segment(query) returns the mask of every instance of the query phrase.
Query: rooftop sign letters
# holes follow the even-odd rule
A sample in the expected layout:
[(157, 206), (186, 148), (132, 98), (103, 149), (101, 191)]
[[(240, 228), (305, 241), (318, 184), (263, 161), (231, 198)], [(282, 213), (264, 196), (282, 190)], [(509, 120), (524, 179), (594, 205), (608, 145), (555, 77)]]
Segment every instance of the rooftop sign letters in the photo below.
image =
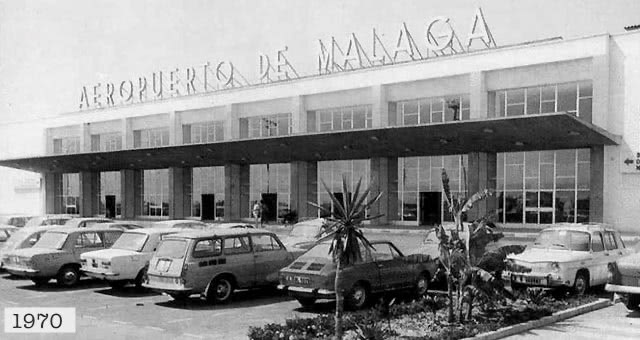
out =
[[(445, 17), (435, 17), (425, 25), (422, 34), (414, 36), (405, 23), (401, 24), (393, 44), (385, 44), (374, 27), (370, 40), (371, 44), (365, 48), (355, 33), (351, 33), (346, 44), (339, 42), (334, 36), (329, 40), (319, 40), (317, 59), (317, 74), (321, 75), (358, 69), (376, 67), (398, 63), (414, 61), (496, 47), (495, 41), (485, 20), (482, 10), (478, 8), (473, 16), (468, 34), (461, 38), (454, 29), (450, 19)], [(214, 63), (206, 62), (200, 65), (161, 71), (114, 83), (100, 83), (90, 86), (83, 86), (80, 95), (79, 110), (92, 109), (117, 106), (229, 89), (254, 85), (243, 76), (231, 61), (221, 61)], [(258, 60), (258, 84), (292, 80), (301, 77), (287, 57), (288, 49), (285, 47), (272, 56), (260, 52)]]

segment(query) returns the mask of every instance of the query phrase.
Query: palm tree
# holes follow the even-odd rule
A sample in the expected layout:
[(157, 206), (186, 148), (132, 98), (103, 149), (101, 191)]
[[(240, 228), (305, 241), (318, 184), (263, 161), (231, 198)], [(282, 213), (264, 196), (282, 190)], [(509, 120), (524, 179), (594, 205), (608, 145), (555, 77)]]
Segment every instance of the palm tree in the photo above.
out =
[(344, 292), (341, 285), (341, 272), (343, 267), (361, 260), (361, 246), (373, 248), (360, 228), (363, 221), (374, 219), (382, 216), (367, 217), (366, 210), (380, 199), (382, 192), (366, 203), (371, 188), (367, 188), (361, 195), (360, 190), (362, 179), (358, 181), (353, 196), (349, 195), (347, 179), (343, 176), (342, 183), (342, 200), (338, 199), (334, 193), (328, 187), (322, 179), (321, 183), (333, 202), (334, 209), (329, 210), (316, 203), (308, 202), (328, 216), (329, 223), (324, 227), (321, 233), (322, 239), (332, 239), (329, 251), (336, 266), (336, 272), (334, 282), (334, 287), (336, 298), (335, 329), (335, 337), (342, 340), (342, 318), (344, 302)]

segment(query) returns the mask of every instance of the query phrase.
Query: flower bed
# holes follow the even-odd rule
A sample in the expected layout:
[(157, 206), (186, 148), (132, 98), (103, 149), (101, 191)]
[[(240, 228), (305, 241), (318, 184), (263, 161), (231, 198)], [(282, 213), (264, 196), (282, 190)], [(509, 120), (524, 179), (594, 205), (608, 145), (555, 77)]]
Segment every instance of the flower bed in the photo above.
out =
[[(595, 301), (597, 297), (589, 295), (573, 296), (557, 300), (546, 297), (519, 299), (512, 303), (487, 311), (476, 308), (472, 319), (464, 323), (447, 323), (446, 302), (442, 299), (427, 298), (422, 300), (395, 304), (388, 308), (379, 305), (369, 310), (345, 314), (344, 321), (345, 339), (459, 339), (472, 336), (504, 327), (541, 318), (562, 310), (568, 309)], [(287, 319), (285, 324), (272, 323), (259, 327), (250, 327), (248, 335), (250, 339), (258, 340), (287, 339), (331, 339), (334, 331), (334, 314), (324, 314), (311, 318), (304, 318)]]

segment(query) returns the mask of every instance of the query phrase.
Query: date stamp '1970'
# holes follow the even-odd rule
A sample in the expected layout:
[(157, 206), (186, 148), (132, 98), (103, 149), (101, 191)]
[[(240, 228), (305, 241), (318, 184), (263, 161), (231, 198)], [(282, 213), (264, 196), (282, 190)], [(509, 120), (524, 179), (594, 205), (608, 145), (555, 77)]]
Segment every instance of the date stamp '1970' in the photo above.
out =
[(76, 309), (72, 307), (9, 307), (4, 309), (4, 333), (76, 333)]

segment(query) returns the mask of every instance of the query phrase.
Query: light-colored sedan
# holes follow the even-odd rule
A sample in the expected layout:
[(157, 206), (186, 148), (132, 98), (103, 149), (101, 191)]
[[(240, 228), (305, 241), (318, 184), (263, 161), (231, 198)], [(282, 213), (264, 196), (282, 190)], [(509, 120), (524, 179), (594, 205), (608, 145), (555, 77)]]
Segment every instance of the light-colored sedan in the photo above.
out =
[(194, 220), (183, 219), (181, 220), (167, 220), (154, 222), (151, 226), (153, 228), (171, 228), (190, 229), (203, 230), (209, 228), (209, 225), (203, 222)]
[(179, 232), (182, 229), (174, 228), (143, 228), (125, 231), (109, 249), (100, 250), (88, 252), (81, 255), (81, 270), (88, 276), (106, 280), (114, 288), (119, 288), (128, 283), (133, 283), (136, 287), (140, 288), (148, 267), (149, 262), (160, 241), (163, 236)]
[(608, 267), (618, 259), (630, 253), (622, 241), (619, 233), (613, 228), (598, 224), (559, 224), (553, 227), (542, 230), (532, 246), (528, 246), (523, 253), (507, 256), (506, 269), (503, 273), (503, 279), (509, 281), (514, 288), (531, 286), (549, 288), (572, 288), (578, 294), (582, 294), (591, 286), (603, 285), (607, 282), (608, 272)]
[(319, 240), (319, 236), (323, 230), (323, 226), (326, 224), (326, 220), (322, 218), (315, 219), (302, 221), (295, 224), (287, 237), (283, 239), (283, 243), (290, 249), (296, 249), (304, 251), (308, 250), (314, 246)]

